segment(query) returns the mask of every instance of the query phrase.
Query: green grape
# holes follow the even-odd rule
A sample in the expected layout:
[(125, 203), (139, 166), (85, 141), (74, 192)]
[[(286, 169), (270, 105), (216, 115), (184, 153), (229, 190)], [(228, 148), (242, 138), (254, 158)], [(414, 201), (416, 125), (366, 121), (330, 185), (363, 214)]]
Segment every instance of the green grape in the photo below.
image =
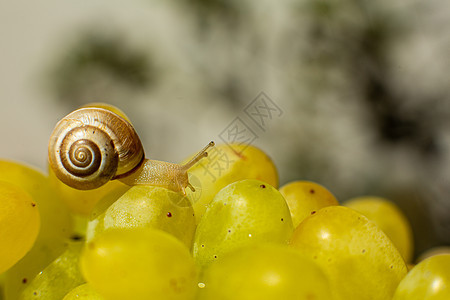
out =
[(400, 283), (397, 288), (394, 295), (393, 300), (446, 300), (450, 299), (450, 254), (440, 254), (429, 257), (413, 267)]
[(6, 276), (5, 275), (7, 274), (3, 273), (0, 273), (0, 300), (3, 300), (4, 298), (4, 288)]
[(418, 263), (432, 256), (442, 254), (450, 254), (450, 246), (436, 246), (438, 247), (433, 247), (427, 250), (420, 254), (416, 261)]
[(321, 266), (329, 278), (332, 291), (336, 300), (356, 299), (360, 300), (369, 299), (375, 300), (380, 299), (391, 299), (396, 288), (401, 279), (406, 275), (407, 268), (399, 252), (386, 235), (376, 225), (361, 214), (349, 208), (338, 206), (330, 206), (321, 209), (314, 214), (306, 218), (295, 230), (291, 240), (291, 245), (301, 253), (313, 259)]
[(195, 259), (200, 266), (205, 266), (233, 249), (252, 243), (259, 242), (287, 243), (293, 231), (292, 221), (288, 207), (284, 198), (275, 188), (264, 182), (250, 179), (236, 182), (229, 185), (220, 191), (215, 197), (198, 225), (194, 241), (193, 252)]
[(17, 263), (7, 271), (5, 282), (5, 298), (8, 300), (16, 300), (21, 290), (27, 286), (31, 279), (35, 277), (37, 273), (41, 271), (62, 252), (64, 248), (65, 240), (72, 235), (72, 225), (69, 211), (66, 206), (52, 189), (47, 178), (41, 172), (19, 163), (10, 161), (0, 160), (0, 180), (7, 181), (20, 187), (30, 194), (39, 209), (41, 224), (38, 236), (34, 245), (28, 253)]
[(96, 235), (105, 230), (114, 228), (151, 227), (163, 230), (173, 235), (181, 240), (189, 249), (191, 247), (196, 225), (193, 209), (188, 199), (181, 194), (162, 187), (152, 186), (133, 186), (116, 201), (106, 209), (107, 210), (92, 222), (88, 229), (89, 233), (88, 240), (90, 240)]
[(29, 194), (17, 186), (8, 182), (0, 181), (0, 239), (1, 243), (0, 250), (0, 274), (7, 270), (23, 257), (32, 247), (38, 235), (40, 224), (40, 218), (37, 204), (34, 201)]
[(190, 182), (195, 188), (195, 193), (187, 189), (187, 194), (193, 205), (197, 223), (198, 223), (215, 195), (224, 187), (233, 182), (245, 179), (255, 179), (263, 181), (277, 188), (278, 186), (278, 174), (275, 166), (271, 159), (261, 150), (255, 146), (242, 144), (223, 144), (216, 146), (208, 151), (208, 157), (203, 159), (189, 170)]
[(413, 236), (411, 227), (407, 219), (399, 208), (392, 202), (386, 199), (379, 197), (367, 196), (363, 196), (348, 200), (344, 204), (344, 206), (351, 208), (359, 212), (375, 223), (392, 241), (404, 258), (405, 262), (410, 263), (412, 259), (413, 249)]
[(75, 299), (82, 300), (101, 300), (105, 299), (98, 292), (94, 290), (90, 284), (86, 283), (75, 288), (68, 293), (63, 299), (64, 300), (77, 300)]
[(5, 300), (17, 300), (21, 291), (27, 287), (35, 276), (62, 253), (67, 246), (67, 244), (58, 239), (42, 239), (36, 241), (29, 253), (10, 269), (6, 272), (5, 285)]
[(79, 190), (71, 187), (65, 184), (57, 178), (55, 174), (51, 168), (49, 168), (49, 179), (54, 191), (58, 193), (70, 210), (72, 212), (84, 216), (89, 217), (97, 203), (97, 202), (110, 192), (114, 190), (125, 192), (130, 187), (117, 180), (113, 180), (108, 182), (104, 185), (96, 189), (90, 190)]
[(286, 246), (263, 244), (258, 245), (252, 245), (240, 248), (228, 254), (206, 269), (202, 281), (198, 284), (201, 289), (199, 295), (201, 300), (253, 300), (304, 299), (327, 300), (331, 299), (331, 292), (327, 277), (317, 264), (312, 260), (301, 255), (296, 251)]
[(41, 219), (41, 228), (39, 234), (38, 239), (44, 238), (50, 238), (65, 239), (70, 237), (72, 225), (70, 215), (68, 210), (64, 203), (57, 197), (49, 182), (48, 178), (38, 171), (20, 163), (2, 160), (0, 160), (0, 180), (12, 183), (22, 188), (29, 193), (38, 206)]
[(86, 242), (90, 242), (92, 239), (105, 230), (104, 223), (104, 217), (105, 213), (102, 213), (96, 218), (88, 222), (87, 226), (86, 235)]
[(134, 228), (132, 229), (113, 229), (107, 230), (95, 237), (92, 241), (88, 242), (81, 257), (81, 266), (82, 272), (88, 283), (103, 296), (108, 299), (131, 299), (135, 300), (144, 299), (165, 299), (170, 300), (181, 299), (186, 300), (194, 298), (197, 287), (197, 272), (195, 264), (187, 247), (175, 237), (161, 230), (150, 228)]
[(287, 184), (280, 188), (279, 190), (286, 200), (290, 209), (294, 227), (295, 228), (308, 216), (312, 213), (326, 206), (339, 205), (338, 201), (330, 191), (321, 185), (310, 181), (295, 181)]
[(89, 220), (91, 221), (95, 219), (102, 214), (118, 199), (132, 187), (130, 186), (118, 186), (114, 188), (113, 188), (108, 192), (100, 198), (100, 200), (96, 203), (91, 212), (89, 216)]
[(57, 300), (61, 299), (71, 290), (77, 286), (85, 282), (81, 274), (79, 266), (79, 259), (81, 250), (84, 242), (79, 241), (75, 242), (70, 242), (66, 251), (65, 251), (55, 260), (50, 264), (32, 280), (28, 286), (22, 291), (19, 299), (22, 300), (36, 299)]
[(104, 231), (104, 223), (103, 223), (105, 212), (109, 207), (127, 191), (131, 188), (129, 186), (125, 190), (120, 186), (115, 188), (110, 191), (99, 200), (94, 207), (89, 217), (89, 220), (87, 224), (86, 233), (86, 241), (89, 241), (100, 232)]

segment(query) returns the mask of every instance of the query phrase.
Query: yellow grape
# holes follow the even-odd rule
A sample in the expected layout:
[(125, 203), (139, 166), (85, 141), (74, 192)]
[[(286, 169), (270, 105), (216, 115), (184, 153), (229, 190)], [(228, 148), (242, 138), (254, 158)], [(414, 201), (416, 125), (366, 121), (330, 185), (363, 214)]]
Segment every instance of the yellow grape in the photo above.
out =
[(450, 254), (450, 246), (437, 246), (439, 247), (434, 247), (429, 249), (425, 251), (417, 258), (416, 262), (418, 263), (432, 256), (442, 254)]
[(81, 285), (80, 285), (70, 291), (63, 299), (64, 300), (104, 300), (105, 298), (101, 296), (98, 292), (94, 290), (90, 284), (86, 283)]
[(66, 251), (60, 255), (57, 259), (50, 264), (32, 280), (28, 286), (22, 291), (19, 300), (43, 299), (50, 300), (60, 300), (71, 290), (84, 282), (84, 281), (79, 268), (79, 258), (82, 247), (85, 243), (78, 241), (76, 242), (70, 242)]
[(88, 219), (88, 223), (87, 223), (85, 235), (86, 241), (89, 241), (100, 232), (104, 231), (104, 222), (103, 224), (104, 219), (105, 211), (116, 201), (127, 191), (132, 187), (128, 187), (125, 191), (121, 186), (115, 188), (110, 191), (99, 200), (94, 207)]
[(203, 280), (199, 283), (199, 287), (203, 287), (199, 294), (201, 300), (260, 300), (299, 299), (331, 300), (331, 295), (329, 283), (325, 274), (314, 261), (301, 255), (296, 251), (286, 246), (267, 244), (259, 244), (240, 248), (225, 256), (205, 270)]
[(104, 213), (102, 213), (95, 219), (89, 221), (87, 225), (86, 236), (86, 242), (90, 242), (93, 238), (100, 234), (105, 230), (104, 223)]
[(0, 180), (14, 184), (20, 187), (30, 194), (33, 199), (38, 205), (41, 218), (41, 227), (38, 239), (45, 238), (51, 238), (64, 239), (70, 237), (72, 225), (69, 212), (66, 206), (55, 193), (49, 182), (48, 178), (40, 172), (21, 163), (3, 160), (0, 160)]
[(48, 168), (49, 170), (49, 176), (54, 192), (55, 190), (59, 194), (61, 198), (69, 208), (71, 212), (85, 216), (89, 216), (92, 212), (94, 208), (99, 200), (110, 192), (110, 191), (118, 189), (124, 192), (130, 188), (126, 185), (117, 180), (113, 180), (100, 187), (96, 189), (90, 190), (81, 190), (75, 189), (66, 185), (56, 177), (55, 173), (53, 172), (52, 168)]
[(188, 189), (187, 194), (193, 205), (197, 222), (197, 224), (205, 212), (209, 204), (217, 193), (224, 187), (233, 182), (245, 179), (255, 179), (263, 181), (277, 188), (278, 186), (278, 175), (276, 167), (270, 158), (260, 149), (252, 145), (238, 144), (222, 144), (216, 146), (208, 152), (208, 157), (203, 159), (189, 170), (190, 181), (197, 191), (193, 192)]
[(361, 300), (369, 299), (373, 300), (390, 299), (401, 279), (406, 275), (407, 269), (402, 257), (390, 240), (376, 225), (361, 214), (349, 208), (340, 206), (330, 206), (321, 209), (314, 214), (308, 217), (295, 229), (290, 244), (301, 253), (316, 261), (323, 269), (328, 276), (333, 294), (336, 300), (356, 299)]
[(307, 216), (323, 207), (334, 205), (339, 205), (338, 201), (330, 191), (323, 186), (314, 182), (306, 181), (295, 181), (284, 185), (279, 190), (286, 200), (290, 209), (294, 227), (295, 229)]
[(95, 205), (90, 214), (88, 218), (89, 220), (93, 220), (95, 219), (102, 214), (116, 201), (132, 187), (130, 186), (126, 186), (125, 188), (122, 186), (116, 186), (118, 187), (113, 188), (100, 198), (100, 199)]
[(293, 227), (289, 209), (283, 196), (273, 187), (261, 181), (249, 179), (232, 183), (219, 192), (211, 203), (198, 225), (195, 236), (193, 250), (194, 257), (200, 266), (205, 266), (230, 251), (242, 246), (258, 242), (269, 242), (286, 244), (293, 231)]
[(16, 264), (6, 272), (5, 287), (5, 300), (17, 300), (21, 291), (27, 287), (35, 276), (62, 253), (67, 246), (67, 243), (56, 239), (48, 239), (44, 240), (37, 240), (36, 242), (28, 254), (24, 257)]
[(371, 196), (363, 196), (348, 200), (343, 205), (359, 212), (375, 223), (392, 241), (404, 258), (405, 262), (410, 263), (412, 259), (413, 249), (413, 236), (411, 227), (407, 218), (397, 206), (392, 202), (384, 198)]
[(30, 250), (34, 243), (39, 232), (40, 222), (40, 218), (37, 204), (31, 197), (31, 196), (22, 189), (15, 185), (4, 181), (0, 181), (0, 239), (1, 243), (0, 250), (0, 273), (5, 272), (25, 255)]
[(196, 227), (194, 213), (193, 209), (189, 200), (180, 193), (175, 192), (162, 187), (152, 186), (134, 186), (125, 193), (117, 200), (106, 209), (106, 211), (90, 222), (89, 229), (88, 240), (90, 240), (96, 235), (107, 229), (118, 228), (149, 227), (163, 230), (173, 235), (181, 240), (189, 248), (191, 248), (192, 242)]
[(110, 229), (100, 234), (87, 244), (81, 257), (81, 266), (82, 272), (88, 283), (103, 296), (108, 299), (131, 299), (135, 300), (146, 299), (163, 299), (172, 300), (179, 299), (188, 300), (194, 298), (197, 286), (197, 270), (188, 248), (176, 238), (161, 230), (146, 228), (135, 228), (131, 229)]
[(37, 239), (30, 251), (17, 263), (7, 271), (5, 285), (5, 296), (6, 300), (17, 300), (20, 291), (27, 286), (30, 281), (37, 273), (41, 271), (63, 251), (65, 240), (72, 235), (72, 223), (69, 211), (66, 206), (52, 188), (47, 177), (39, 171), (18, 162), (0, 160), (0, 180), (6, 181), (16, 185), (28, 192), (36, 203), (39, 210), (41, 225)]
[(393, 300), (446, 300), (450, 299), (450, 254), (439, 254), (427, 258), (412, 268), (398, 286), (394, 295)]

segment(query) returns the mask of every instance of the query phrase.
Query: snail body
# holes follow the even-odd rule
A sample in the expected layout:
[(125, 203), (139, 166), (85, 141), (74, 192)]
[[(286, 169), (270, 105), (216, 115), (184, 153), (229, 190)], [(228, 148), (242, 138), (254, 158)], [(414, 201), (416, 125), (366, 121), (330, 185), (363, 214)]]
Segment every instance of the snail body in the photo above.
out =
[(112, 180), (117, 179), (129, 185), (145, 184), (162, 186), (177, 191), (185, 193), (186, 186), (192, 188), (188, 181), (187, 170), (207, 154), (206, 150), (215, 144), (210, 142), (198, 155), (185, 165), (180, 165), (167, 162), (146, 159), (143, 147), (138, 135), (130, 122), (107, 108), (109, 106), (97, 107), (88, 106), (75, 110), (58, 122), (51, 136), (49, 143), (49, 163), (58, 178), (66, 184), (74, 188), (84, 190), (97, 188)]

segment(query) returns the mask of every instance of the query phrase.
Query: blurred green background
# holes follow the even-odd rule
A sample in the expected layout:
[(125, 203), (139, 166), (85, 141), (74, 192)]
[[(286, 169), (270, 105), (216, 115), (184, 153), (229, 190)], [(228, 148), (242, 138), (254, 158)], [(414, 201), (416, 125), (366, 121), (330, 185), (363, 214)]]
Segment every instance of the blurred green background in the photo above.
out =
[[(252, 143), (264, 149), (273, 159), (279, 170), (281, 184), (298, 179), (315, 180), (330, 189), (341, 202), (355, 196), (366, 194), (385, 196), (398, 203), (412, 223), (416, 239), (416, 255), (431, 246), (450, 244), (450, 75), (450, 2), (443, 0), (420, 1), (308, 0), (260, 1), (206, 0), (160, 1), (57, 1), (53, 0), (23, 1), (1, 0), (0, 5), (0, 102), (0, 157), (24, 161), (45, 170), (47, 161), (47, 144), (51, 131), (58, 120), (75, 108), (89, 102), (107, 102), (121, 108), (133, 121), (149, 157), (169, 161), (180, 161), (204, 146), (209, 140), (224, 141), (224, 134), (238, 119), (253, 136)], [(261, 94), (277, 111), (260, 108), (259, 120), (253, 121), (248, 109), (257, 109)], [(258, 126), (257, 121), (264, 121), (264, 126)]]

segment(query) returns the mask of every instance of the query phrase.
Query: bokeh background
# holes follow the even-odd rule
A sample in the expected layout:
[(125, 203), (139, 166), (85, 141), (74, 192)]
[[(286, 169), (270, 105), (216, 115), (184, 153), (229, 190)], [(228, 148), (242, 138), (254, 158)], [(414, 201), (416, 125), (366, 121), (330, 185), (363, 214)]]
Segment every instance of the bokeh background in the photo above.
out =
[[(399, 205), (412, 223), (416, 241), (416, 255), (433, 246), (450, 244), (450, 53), (450, 2), (443, 0), (376, 1), (356, 0), (273, 0), (247, 1), (228, 0), (66, 1), (46, 0), (24, 1), (0, 0), (0, 7), (0, 157), (23, 161), (46, 171), (48, 138), (56, 122), (70, 111), (85, 103), (102, 101), (120, 107), (133, 121), (149, 157), (170, 161), (180, 161), (204, 146), (211, 139), (221, 142), (221, 135), (237, 117), (256, 136), (252, 143), (264, 149), (273, 159), (279, 170), (281, 184), (298, 179), (315, 180), (330, 189), (341, 202), (355, 196), (369, 194), (387, 197)], [(258, 126), (244, 111), (262, 92), (281, 110), (266, 118), (264, 128)]]

